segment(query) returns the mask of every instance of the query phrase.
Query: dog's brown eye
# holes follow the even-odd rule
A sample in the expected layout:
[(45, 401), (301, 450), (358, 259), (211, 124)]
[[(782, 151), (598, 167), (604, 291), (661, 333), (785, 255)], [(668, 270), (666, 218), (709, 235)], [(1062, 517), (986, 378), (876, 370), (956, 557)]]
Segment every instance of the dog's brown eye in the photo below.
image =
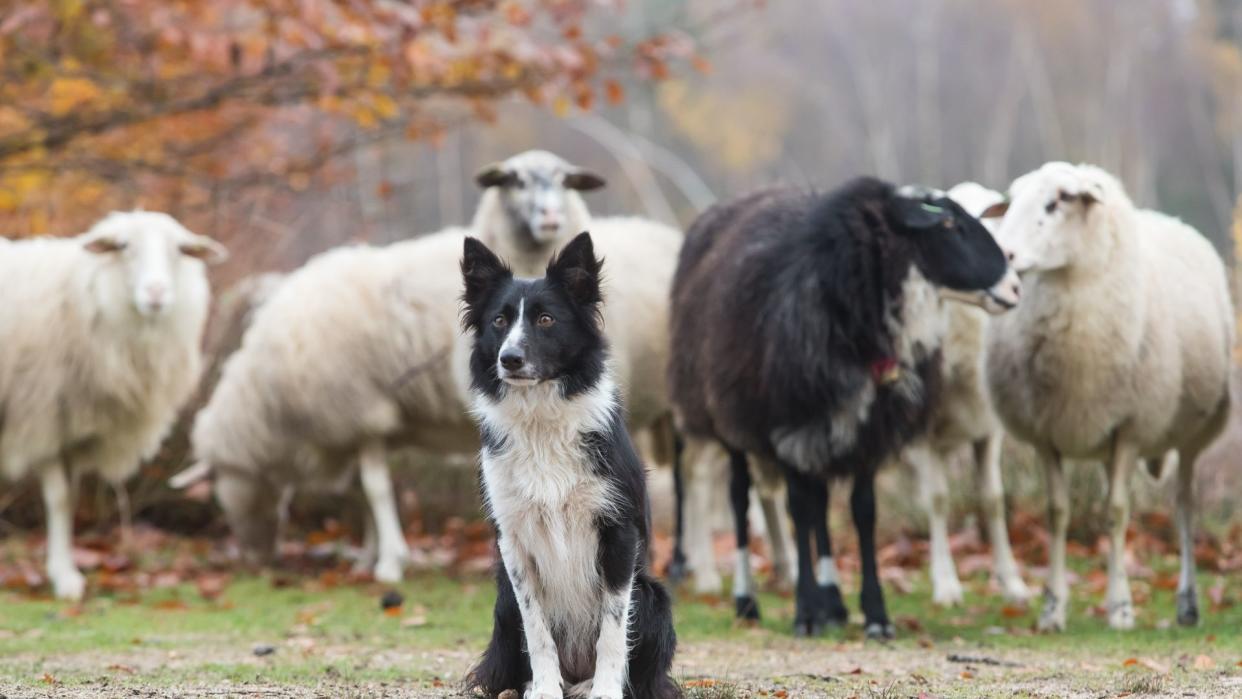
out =
[(507, 319), (502, 315), (497, 315), (492, 322), (493, 327), (499, 328), (503, 328), (507, 323)]
[(555, 319), (550, 314), (544, 313), (538, 317), (537, 322), (538, 326), (544, 328), (550, 327), (555, 323)]

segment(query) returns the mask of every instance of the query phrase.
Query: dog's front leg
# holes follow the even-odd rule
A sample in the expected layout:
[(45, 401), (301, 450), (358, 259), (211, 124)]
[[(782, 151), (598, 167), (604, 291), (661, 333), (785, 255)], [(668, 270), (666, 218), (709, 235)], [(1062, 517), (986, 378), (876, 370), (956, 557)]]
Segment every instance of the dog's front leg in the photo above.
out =
[(562, 682), (557, 649), (545, 616), (534, 590), (535, 581), (531, 580), (531, 571), (526, 554), (516, 550), (502, 533), (499, 546), (504, 564), (520, 610), (526, 643), (531, 665), (532, 679), (524, 694), (524, 699), (563, 699)]
[(628, 631), (633, 592), (634, 568), (638, 546), (638, 533), (631, 527), (620, 525), (601, 530), (601, 548), (605, 589), (600, 617), (600, 628), (596, 648), (596, 666), (590, 695), (591, 699), (622, 699), (627, 681), (629, 648)]

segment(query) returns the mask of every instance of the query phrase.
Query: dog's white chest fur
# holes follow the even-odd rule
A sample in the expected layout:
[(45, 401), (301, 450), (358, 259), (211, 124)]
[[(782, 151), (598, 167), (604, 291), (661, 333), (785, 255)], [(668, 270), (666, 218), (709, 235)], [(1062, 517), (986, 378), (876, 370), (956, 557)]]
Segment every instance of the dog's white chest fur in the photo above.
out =
[[(485, 427), (500, 439), (499, 446), (483, 448), (481, 457), (484, 487), (491, 513), (500, 531), (500, 545), (523, 560), (531, 578), (528, 588), (538, 599), (560, 648), (563, 662), (588, 659), (598, 630), (604, 591), (599, 569), (599, 518), (607, 513), (615, 501), (607, 480), (592, 472), (592, 462), (582, 435), (606, 429), (614, 406), (614, 390), (610, 381), (569, 401), (560, 397), (558, 388), (550, 383), (527, 387), (511, 387), (500, 401), (478, 398), (475, 409)], [(577, 643), (588, 643), (588, 648), (572, 648)]]

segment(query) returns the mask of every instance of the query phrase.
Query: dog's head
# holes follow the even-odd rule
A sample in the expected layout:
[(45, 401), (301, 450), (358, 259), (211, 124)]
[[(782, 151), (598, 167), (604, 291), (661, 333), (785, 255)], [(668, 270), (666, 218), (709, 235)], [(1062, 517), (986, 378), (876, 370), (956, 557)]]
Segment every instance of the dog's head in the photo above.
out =
[(507, 266), (477, 238), (466, 238), (461, 266), (465, 284), (464, 326), (475, 338), (471, 362), (473, 389), (493, 397), (503, 391), (557, 380), (567, 396), (589, 388), (602, 372), (605, 350), (600, 318), (602, 262), (595, 256), (590, 234), (583, 232), (566, 245), (550, 262), (542, 279), (515, 279)]

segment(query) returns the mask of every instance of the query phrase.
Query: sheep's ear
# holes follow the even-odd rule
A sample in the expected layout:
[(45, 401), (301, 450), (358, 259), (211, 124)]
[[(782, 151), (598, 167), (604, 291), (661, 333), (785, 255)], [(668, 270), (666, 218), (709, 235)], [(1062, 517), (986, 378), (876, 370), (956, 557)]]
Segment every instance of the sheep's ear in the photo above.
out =
[(1010, 206), (1010, 202), (1006, 200), (990, 205), (976, 217), (980, 219), (997, 218), (1003, 217), (1007, 212)]
[(948, 221), (952, 219), (953, 213), (950, 209), (926, 202), (920, 199), (901, 196), (895, 196), (892, 201), (892, 207), (897, 220), (908, 229), (923, 230), (943, 225)]
[(468, 237), (464, 240), (463, 255), (460, 265), (465, 287), (463, 299), (468, 307), (465, 319), (468, 326), (477, 326), (477, 316), (484, 304), (499, 284), (511, 278), (512, 274), (508, 267), (489, 249), (479, 239)]
[(549, 263), (546, 273), (549, 280), (566, 289), (577, 302), (586, 305), (595, 305), (601, 302), (600, 282), (602, 263), (594, 254), (592, 241), (589, 232), (583, 232), (570, 241)]
[(493, 163), (486, 166), (477, 172), (475, 176), (475, 181), (478, 186), (482, 188), (499, 187), (504, 187), (516, 184), (518, 180), (518, 176), (512, 171), (507, 169), (503, 163)]
[(126, 246), (125, 242), (110, 234), (102, 233), (89, 236), (83, 243), (84, 250), (96, 254), (105, 254), (117, 252), (124, 250)]
[(195, 234), (190, 234), (179, 243), (178, 248), (181, 254), (203, 261), (208, 264), (218, 264), (228, 259), (228, 251), (223, 245), (208, 237)]
[(577, 191), (592, 191), (606, 186), (606, 181), (603, 177), (584, 169), (577, 169), (564, 175), (563, 183), (566, 188)]

